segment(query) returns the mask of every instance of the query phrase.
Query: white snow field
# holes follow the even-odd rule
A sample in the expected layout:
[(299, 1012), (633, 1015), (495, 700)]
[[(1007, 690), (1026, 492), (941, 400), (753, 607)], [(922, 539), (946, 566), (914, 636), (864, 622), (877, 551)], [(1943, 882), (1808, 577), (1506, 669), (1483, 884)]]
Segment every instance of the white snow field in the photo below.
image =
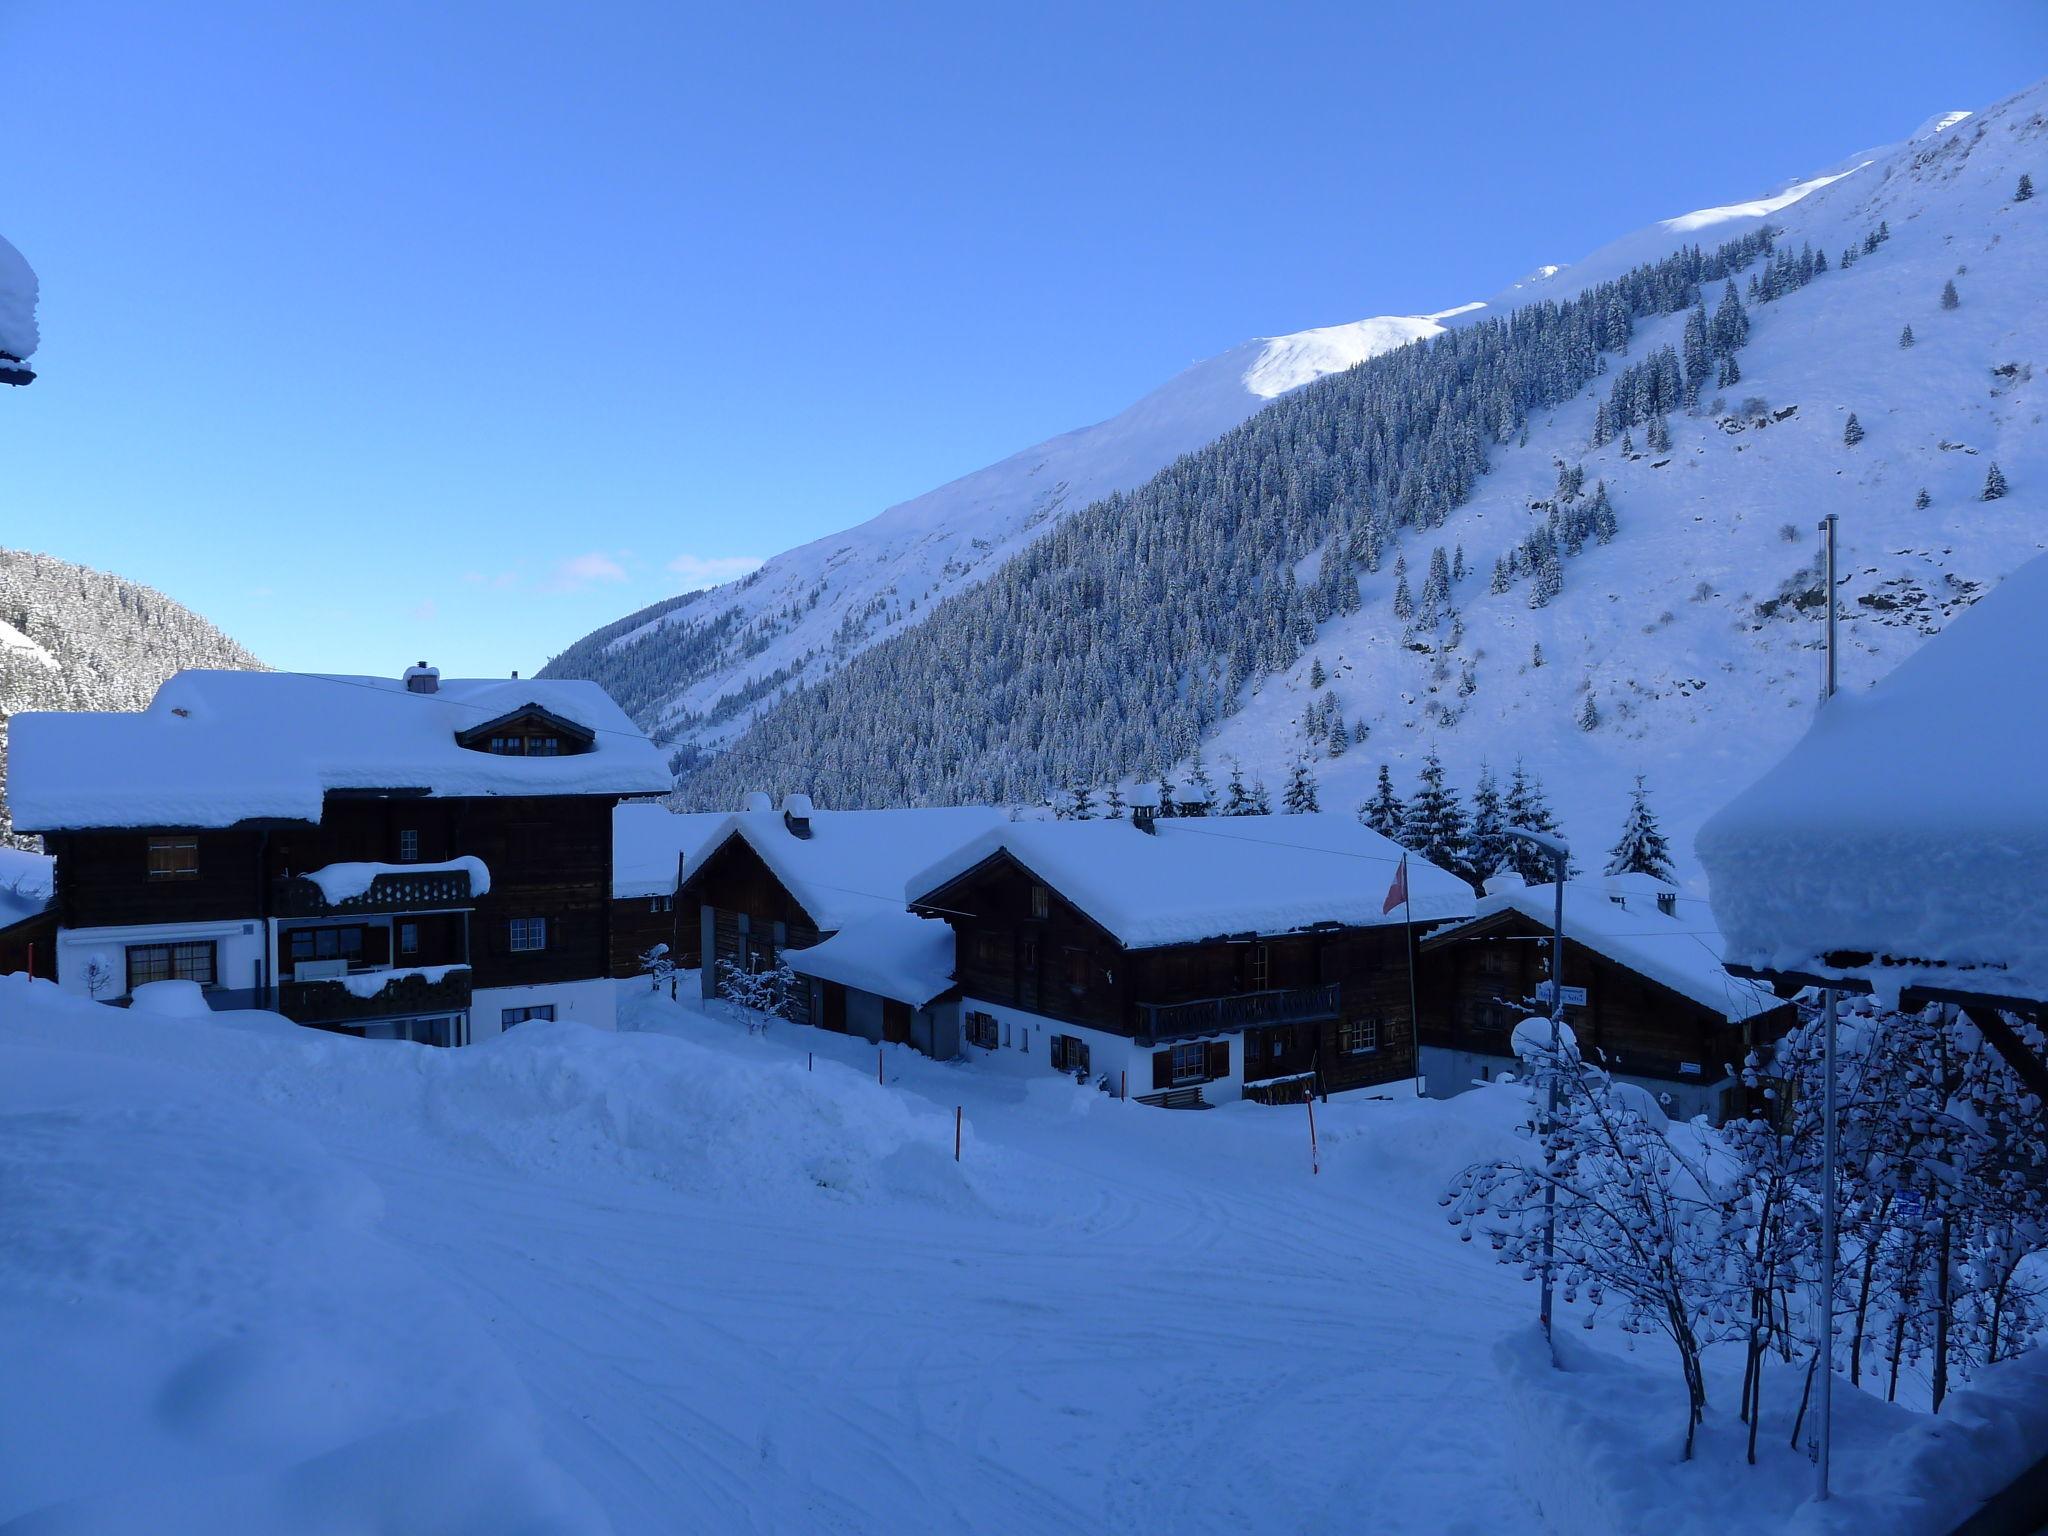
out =
[[(1322, 1172), (1311, 1173), (1307, 1110), (1241, 1106), (1185, 1115), (1116, 1102), (1015, 1054), (955, 1065), (777, 1022), (764, 1034), (623, 982), (620, 1034), (538, 1023), (460, 1052), (321, 1036), (263, 1014), (183, 1018), (110, 1009), (10, 976), (0, 984), (0, 1471), (0, 1532), (516, 1536), (699, 1532), (1671, 1532), (1784, 1529), (1805, 1493), (1806, 1465), (1773, 1434), (1760, 1469), (1740, 1469), (1733, 1383), (1718, 1379), (1700, 1463), (1677, 1465), (1683, 1401), (1669, 1364), (1596, 1330), (1559, 1375), (1541, 1363), (1532, 1289), (1450, 1234), (1434, 1199), (1451, 1172), (1507, 1143), (1521, 1103), (1500, 1086), (1444, 1103), (1358, 1097), (1316, 1106)], [(1926, 1531), (2008, 1469), (2043, 1383), (2018, 1376), (2020, 1409), (1978, 1393), (1940, 1425), (1864, 1398), (1850, 1404), (1837, 1476), (1859, 1493), (1830, 1514), (1877, 1530)], [(965, 1106), (962, 1161), (954, 1162), (954, 1106)]]

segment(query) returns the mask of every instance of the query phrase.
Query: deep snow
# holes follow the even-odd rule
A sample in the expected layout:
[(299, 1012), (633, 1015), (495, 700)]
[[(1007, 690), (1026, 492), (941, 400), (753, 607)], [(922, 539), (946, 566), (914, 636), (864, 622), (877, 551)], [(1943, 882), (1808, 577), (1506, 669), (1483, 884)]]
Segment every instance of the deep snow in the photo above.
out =
[[(1803, 1498), (1800, 1457), (1772, 1450), (1763, 1469), (1675, 1465), (1682, 1401), (1668, 1366), (1602, 1330), (1586, 1336), (1599, 1371), (1529, 1382), (1507, 1357), (1526, 1346), (1535, 1293), (1450, 1234), (1434, 1200), (1450, 1172), (1514, 1142), (1515, 1090), (1492, 1086), (1447, 1103), (1356, 1096), (1316, 1107), (1322, 1173), (1310, 1172), (1307, 1110), (1242, 1105), (1186, 1116), (1113, 1101), (1013, 1052), (970, 1066), (779, 1023), (765, 1033), (623, 982), (621, 1034), (534, 1023), (460, 1052), (321, 1036), (266, 1016), (140, 1017), (0, 978), (0, 1326), (16, 1346), (0, 1379), (0, 1530), (30, 1532), (460, 1533), (1353, 1531), (1509, 1533), (1580, 1530), (1579, 1509), (1628, 1499), (1666, 1532), (1779, 1528)], [(1927, 1489), (1956, 1462), (1955, 1435), (1983, 1441), (1949, 1498), (2010, 1465), (2020, 1420), (2006, 1408), (1929, 1433), (1904, 1410), (1857, 1412), (1837, 1463), (1844, 1483)], [(1550, 1513), (1538, 1452), (1570, 1455), (1592, 1480)], [(1599, 1435), (1531, 1436), (1535, 1423), (1606, 1423)], [(953, 1161), (954, 1106), (964, 1106), (963, 1160)], [(1735, 1442), (1718, 1407), (1706, 1443)], [(1895, 1507), (1879, 1500), (1861, 1510), (1880, 1529)]]

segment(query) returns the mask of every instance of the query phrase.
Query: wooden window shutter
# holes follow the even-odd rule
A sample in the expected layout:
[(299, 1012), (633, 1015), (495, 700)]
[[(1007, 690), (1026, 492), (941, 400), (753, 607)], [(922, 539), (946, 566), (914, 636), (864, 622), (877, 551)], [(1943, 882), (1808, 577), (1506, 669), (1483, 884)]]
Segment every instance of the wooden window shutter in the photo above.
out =
[(1228, 1041), (1219, 1041), (1210, 1044), (1207, 1048), (1207, 1071), (1210, 1078), (1224, 1078), (1229, 1076), (1230, 1047)]
[(1170, 1088), (1172, 1080), (1172, 1049), (1154, 1052), (1152, 1059), (1152, 1086), (1155, 1090)]

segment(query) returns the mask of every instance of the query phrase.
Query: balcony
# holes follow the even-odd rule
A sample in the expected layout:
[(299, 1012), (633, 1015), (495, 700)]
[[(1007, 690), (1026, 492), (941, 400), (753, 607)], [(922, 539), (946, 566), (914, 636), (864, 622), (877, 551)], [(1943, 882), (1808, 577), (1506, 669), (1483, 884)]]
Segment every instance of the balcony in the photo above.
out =
[(1331, 983), (1314, 986), (1260, 991), (1189, 1002), (1165, 1004), (1138, 1003), (1140, 1041), (1154, 1043), (1237, 1031), (1252, 1026), (1315, 1022), (1338, 1017), (1341, 1006), (1341, 984)]
[(476, 898), (469, 869), (440, 867), (413, 871), (387, 871), (376, 874), (360, 894), (330, 901), (320, 885), (304, 875), (272, 881), (272, 913), (280, 918), (308, 918), (350, 914), (397, 913), (472, 908)]
[(330, 979), (280, 982), (276, 1010), (299, 1024), (342, 1026), (373, 1019), (461, 1012), (471, 1004), (471, 972), (465, 965), (405, 969), (370, 970)]

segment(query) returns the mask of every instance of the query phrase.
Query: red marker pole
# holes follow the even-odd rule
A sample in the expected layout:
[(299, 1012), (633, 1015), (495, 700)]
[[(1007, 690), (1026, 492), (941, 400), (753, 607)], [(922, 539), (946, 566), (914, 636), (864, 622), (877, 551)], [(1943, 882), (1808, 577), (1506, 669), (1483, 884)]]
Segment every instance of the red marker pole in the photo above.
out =
[(1119, 1078), (1119, 1095), (1120, 1101), (1127, 1101), (1128, 1097), (1127, 1088), (1127, 1069), (1120, 1069)]
[(885, 1080), (883, 1072), (884, 1062), (884, 1053), (883, 1048), (878, 1046), (878, 1084), (885, 1084)]
[(814, 1053), (807, 1051), (807, 1071), (814, 1070)]
[(955, 1161), (959, 1162), (961, 1158), (961, 1144), (962, 1106), (956, 1106)]
[(1319, 1174), (1319, 1154), (1315, 1124), (1313, 1093), (1304, 1096), (1308, 1109), (1308, 1117), (1311, 1140), (1312, 1166), (1312, 1176)]

